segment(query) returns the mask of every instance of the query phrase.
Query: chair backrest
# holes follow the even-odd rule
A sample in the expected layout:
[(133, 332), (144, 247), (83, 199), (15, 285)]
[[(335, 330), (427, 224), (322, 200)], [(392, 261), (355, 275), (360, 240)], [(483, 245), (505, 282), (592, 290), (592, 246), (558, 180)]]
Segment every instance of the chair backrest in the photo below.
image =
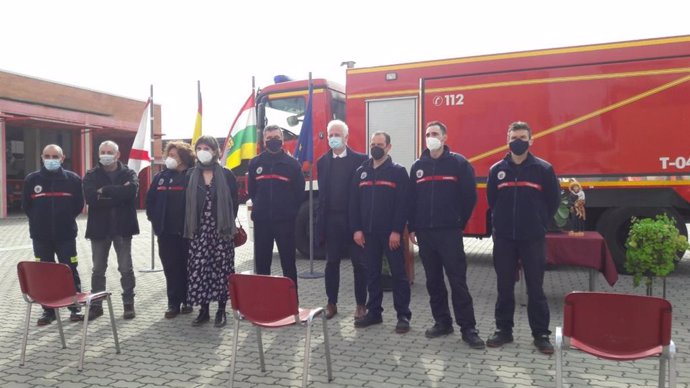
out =
[(242, 314), (247, 320), (258, 323), (267, 323), (297, 315), (299, 310), (296, 287), (290, 278), (264, 275), (231, 274), (229, 278), (229, 289), (232, 308)]
[(630, 360), (643, 358), (659, 353), (662, 346), (668, 346), (671, 340), (672, 306), (667, 300), (656, 297), (610, 293), (584, 292), (572, 292), (565, 297), (563, 335), (572, 339), (574, 345), (580, 349), (603, 358), (618, 360)]
[(37, 303), (45, 304), (52, 301), (75, 296), (77, 292), (74, 283), (72, 271), (68, 265), (48, 262), (22, 261), (17, 264), (17, 270), (21, 291)]

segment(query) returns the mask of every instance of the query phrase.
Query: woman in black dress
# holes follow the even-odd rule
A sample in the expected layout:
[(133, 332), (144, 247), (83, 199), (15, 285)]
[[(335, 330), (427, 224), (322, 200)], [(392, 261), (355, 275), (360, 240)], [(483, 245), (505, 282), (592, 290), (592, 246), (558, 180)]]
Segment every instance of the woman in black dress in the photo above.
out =
[(234, 248), (232, 237), (236, 231), (235, 220), (238, 208), (238, 192), (236, 179), (232, 171), (221, 166), (218, 162), (220, 154), (219, 145), (215, 138), (208, 136), (202, 136), (197, 141), (195, 147), (197, 159), (196, 166), (187, 173), (188, 182), (186, 196), (185, 236), (191, 239), (189, 251), (188, 272), (188, 300), (191, 304), (200, 306), (199, 314), (191, 325), (197, 326), (210, 321), (209, 304), (214, 301), (218, 302), (218, 309), (215, 316), (215, 327), (223, 327), (226, 323), (226, 313), (225, 309), (228, 297), (228, 277), (234, 270)]

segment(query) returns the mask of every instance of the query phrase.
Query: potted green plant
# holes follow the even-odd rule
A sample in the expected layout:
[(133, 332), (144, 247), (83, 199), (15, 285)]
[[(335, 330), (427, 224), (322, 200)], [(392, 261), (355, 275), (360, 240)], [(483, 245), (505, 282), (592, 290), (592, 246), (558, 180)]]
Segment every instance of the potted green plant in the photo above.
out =
[(647, 290), (647, 295), (652, 295), (653, 277), (665, 277), (674, 270), (678, 252), (683, 252), (689, 248), (689, 244), (687, 238), (679, 233), (674, 220), (663, 213), (653, 218), (633, 218), (629, 234), (625, 244), (627, 249), (625, 268), (633, 277), (634, 286), (638, 287), (643, 277)]

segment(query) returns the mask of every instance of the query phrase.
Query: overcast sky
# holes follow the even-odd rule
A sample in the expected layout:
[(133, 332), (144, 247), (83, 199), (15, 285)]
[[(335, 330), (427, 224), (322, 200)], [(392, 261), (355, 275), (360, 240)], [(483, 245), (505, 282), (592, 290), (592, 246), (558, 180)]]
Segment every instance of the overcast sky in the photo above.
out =
[(238, 110), (251, 91), (251, 77), (255, 75), (258, 87), (270, 84), (274, 74), (286, 74), (296, 79), (306, 78), (311, 70), (314, 78), (327, 78), (345, 84), (343, 61), (354, 60), (357, 67), (383, 65), (424, 60), (690, 34), (690, 1), (559, 1), (498, 1), (492, 0), (470, 1), (307, 0), (217, 1), (154, 1), (134, 0), (45, 1), (15, 0), (0, 2), (0, 70), (7, 71), (142, 100), (148, 98), (150, 85), (154, 84), (154, 101), (163, 106), (163, 130), (167, 138), (191, 137), (197, 106), (196, 81), (200, 79), (204, 104), (203, 128), (206, 135), (225, 136)]

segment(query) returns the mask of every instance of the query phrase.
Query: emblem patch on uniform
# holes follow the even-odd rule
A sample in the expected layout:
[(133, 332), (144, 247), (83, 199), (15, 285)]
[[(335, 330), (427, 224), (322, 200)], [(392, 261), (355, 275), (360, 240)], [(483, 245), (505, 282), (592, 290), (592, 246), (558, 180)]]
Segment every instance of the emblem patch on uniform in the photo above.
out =
[(421, 169), (416, 171), (416, 177), (418, 178), (422, 178), (424, 174), (423, 169), (422, 171)]
[(263, 170), (262, 166), (259, 166), (256, 170), (256, 174), (260, 175), (261, 174)]
[(41, 193), (42, 191), (42, 186), (38, 185), (37, 184), (34, 188), (34, 192), (37, 193)]
[(162, 177), (160, 180), (159, 178), (158, 184), (159, 186), (164, 184), (164, 180)]
[(502, 180), (504, 179), (506, 175), (505, 171), (499, 171), (497, 175), (498, 180)]
[(362, 180), (366, 178), (367, 176), (367, 172), (365, 171), (361, 173), (360, 178)]

